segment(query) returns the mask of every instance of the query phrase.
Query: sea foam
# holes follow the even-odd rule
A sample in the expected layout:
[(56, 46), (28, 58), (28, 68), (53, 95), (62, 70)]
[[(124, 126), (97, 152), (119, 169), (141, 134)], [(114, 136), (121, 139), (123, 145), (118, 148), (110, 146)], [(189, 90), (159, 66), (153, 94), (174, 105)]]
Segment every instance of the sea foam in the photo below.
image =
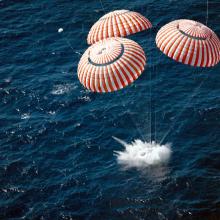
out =
[(118, 163), (124, 165), (128, 167), (139, 167), (137, 168), (145, 167), (161, 165), (167, 164), (169, 160), (172, 152), (170, 144), (160, 145), (153, 141), (154, 142), (144, 142), (140, 140), (139, 139), (135, 140), (129, 144), (115, 137), (112, 137), (119, 143), (124, 146), (124, 150), (122, 151), (115, 151), (115, 156), (116, 154)]

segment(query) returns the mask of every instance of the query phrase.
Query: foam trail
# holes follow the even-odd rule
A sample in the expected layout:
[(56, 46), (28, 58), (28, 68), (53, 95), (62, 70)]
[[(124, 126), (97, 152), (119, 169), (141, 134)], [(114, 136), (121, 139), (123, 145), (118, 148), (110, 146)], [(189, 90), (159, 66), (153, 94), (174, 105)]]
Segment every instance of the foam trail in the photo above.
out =
[(117, 156), (118, 163), (124, 165), (128, 167), (136, 167), (140, 168), (145, 167), (155, 166), (167, 164), (170, 158), (172, 152), (170, 144), (160, 145), (153, 141), (154, 142), (144, 142), (138, 139), (133, 142), (129, 144), (118, 138), (114, 137), (113, 138), (126, 148), (122, 151), (115, 151), (115, 155)]

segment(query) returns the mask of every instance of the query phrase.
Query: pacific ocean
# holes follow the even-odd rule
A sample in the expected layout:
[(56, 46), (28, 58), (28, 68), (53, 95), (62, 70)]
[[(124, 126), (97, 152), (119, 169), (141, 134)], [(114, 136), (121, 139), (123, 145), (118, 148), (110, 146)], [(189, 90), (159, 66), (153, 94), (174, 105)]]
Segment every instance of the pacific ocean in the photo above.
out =
[[(101, 219), (105, 220), (122, 219), (172, 220), (181, 219), (215, 220), (220, 219), (220, 71), (220, 64), (210, 68), (196, 68), (173, 61), (159, 51), (155, 43), (156, 34), (161, 27), (170, 21), (184, 18), (206, 23), (220, 38), (220, 0), (209, 1), (207, 14), (207, 1), (185, 0), (180, 1), (174, 0), (110, 0), (90, 0), (28, 1), (0, 0), (0, 7), (0, 215), (0, 219), (39, 219), (44, 220), (57, 219)], [(117, 92), (104, 94), (93, 93), (85, 89), (80, 83), (77, 76), (77, 66), (81, 56), (88, 47), (86, 39), (91, 26), (104, 14), (117, 9), (126, 9), (139, 12), (152, 22), (154, 28), (128, 37), (142, 45), (147, 57), (147, 64), (144, 72), (133, 84)], [(169, 143), (172, 153), (167, 163), (156, 166), (138, 167), (125, 167), (119, 162), (116, 151), (123, 152), (125, 148), (111, 137), (113, 136), (129, 143), (135, 140), (148, 142), (153, 140), (157, 143), (164, 144)]]

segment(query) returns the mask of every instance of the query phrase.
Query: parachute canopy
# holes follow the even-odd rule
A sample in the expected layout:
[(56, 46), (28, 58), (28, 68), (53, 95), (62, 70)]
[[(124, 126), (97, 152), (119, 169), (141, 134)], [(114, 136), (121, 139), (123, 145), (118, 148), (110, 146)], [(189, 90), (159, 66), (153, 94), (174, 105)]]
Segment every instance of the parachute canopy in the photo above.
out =
[(180, 20), (176, 20), (169, 23), (162, 27), (158, 32), (156, 38), (156, 43), (158, 48), (165, 54), (169, 57), (179, 62), (193, 66), (202, 67), (210, 67), (216, 65), (220, 60), (220, 42), (216, 34), (209, 28), (201, 23), (191, 20), (182, 19)]
[(146, 60), (145, 54), (142, 48), (134, 41), (123, 38), (110, 38), (98, 42), (89, 47), (82, 56), (78, 65), (78, 77), (81, 83), (88, 89), (94, 92), (110, 92), (115, 91), (121, 89), (130, 84), (140, 76), (143, 71), (145, 66)]
[(124, 37), (144, 30), (148, 29), (152, 27), (152, 25), (149, 20), (140, 14), (139, 13), (127, 10), (118, 10), (108, 13), (99, 19), (92, 27), (89, 32), (87, 39), (88, 44), (92, 44), (100, 40), (101, 40), (112, 37)]

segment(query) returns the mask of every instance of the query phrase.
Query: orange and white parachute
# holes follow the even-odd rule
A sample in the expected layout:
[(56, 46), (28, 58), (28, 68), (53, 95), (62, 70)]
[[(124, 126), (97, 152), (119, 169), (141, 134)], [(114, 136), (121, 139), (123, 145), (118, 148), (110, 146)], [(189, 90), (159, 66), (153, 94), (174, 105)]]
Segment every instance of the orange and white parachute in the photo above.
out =
[(124, 37), (141, 31), (146, 30), (152, 27), (152, 25), (150, 21), (139, 13), (127, 10), (118, 10), (108, 13), (102, 17), (94, 24), (90, 30), (87, 38), (87, 42), (88, 44), (92, 44), (99, 41), (107, 38), (116, 37)]
[(182, 19), (180, 20), (176, 20), (169, 23), (162, 27), (157, 34), (156, 39), (156, 43), (158, 48), (165, 54), (169, 57), (179, 62), (193, 66), (202, 67), (210, 67), (216, 65), (220, 60), (220, 41), (216, 34), (209, 28), (201, 23), (190, 20)]
[(131, 40), (123, 38), (109, 38), (98, 42), (89, 47), (82, 56), (78, 65), (78, 77), (81, 83), (88, 89), (92, 91), (101, 93), (106, 92), (112, 92), (123, 88), (130, 84), (140, 76), (143, 71), (145, 66), (146, 60), (145, 54), (142, 48), (135, 42)]

